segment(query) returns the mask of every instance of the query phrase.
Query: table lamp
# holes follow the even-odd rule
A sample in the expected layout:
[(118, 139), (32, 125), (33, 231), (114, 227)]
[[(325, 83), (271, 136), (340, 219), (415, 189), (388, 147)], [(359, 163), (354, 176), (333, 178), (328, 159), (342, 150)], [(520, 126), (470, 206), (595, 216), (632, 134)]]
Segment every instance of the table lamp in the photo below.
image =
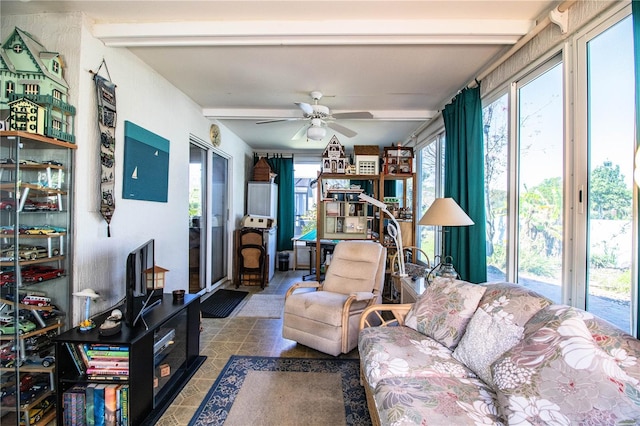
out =
[(388, 215), (393, 223), (387, 225), (387, 231), (394, 241), (399, 254), (398, 258), (399, 262), (399, 267), (398, 274), (401, 278), (406, 276), (403, 252), (402, 237), (399, 225), (396, 219), (388, 210), (386, 205), (381, 201), (362, 193), (357, 197), (362, 201), (368, 203), (379, 208), (383, 212)]
[(92, 329), (95, 327), (95, 323), (89, 318), (90, 308), (90, 301), (97, 299), (101, 296), (92, 289), (84, 289), (84, 290), (77, 292), (72, 293), (73, 296), (82, 297), (86, 297), (85, 304), (85, 316), (83, 321), (79, 325), (80, 331), (84, 332)]
[[(442, 238), (440, 261), (432, 270), (432, 272), (439, 268), (445, 261), (447, 257), (452, 259), (452, 256), (446, 256), (445, 245), (445, 227), (454, 226), (468, 226), (474, 224), (473, 220), (466, 214), (453, 198), (436, 198), (432, 205), (428, 209), (420, 220), (419, 225), (441, 226)], [(446, 264), (449, 272), (453, 269), (453, 265)]]

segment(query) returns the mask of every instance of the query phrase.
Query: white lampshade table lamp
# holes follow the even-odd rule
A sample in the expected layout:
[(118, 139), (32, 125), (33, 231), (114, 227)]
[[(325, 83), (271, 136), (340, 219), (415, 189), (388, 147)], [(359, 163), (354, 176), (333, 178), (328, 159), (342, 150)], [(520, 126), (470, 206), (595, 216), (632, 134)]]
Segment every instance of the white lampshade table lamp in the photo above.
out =
[[(377, 207), (391, 219), (392, 223), (387, 225), (387, 231), (394, 241), (399, 254), (403, 254), (403, 248), (402, 237), (399, 225), (396, 219), (388, 210), (386, 205), (381, 201), (362, 193), (357, 197), (362, 201)], [(407, 276), (405, 271), (404, 256), (400, 255), (398, 257), (399, 263), (398, 276), (403, 277)]]
[(94, 290), (89, 288), (78, 292), (74, 292), (73, 296), (85, 298), (85, 315), (84, 319), (79, 326), (81, 331), (87, 331), (95, 327), (95, 323), (90, 319), (90, 302), (100, 297)]
[[(419, 222), (420, 225), (437, 226), (441, 226), (442, 238), (440, 261), (432, 270), (432, 273), (442, 265), (446, 263), (445, 258), (451, 256), (446, 256), (445, 243), (445, 227), (456, 226), (468, 226), (474, 224), (473, 220), (466, 214), (453, 198), (436, 198), (432, 205), (427, 210)], [(457, 275), (451, 264), (451, 271)]]

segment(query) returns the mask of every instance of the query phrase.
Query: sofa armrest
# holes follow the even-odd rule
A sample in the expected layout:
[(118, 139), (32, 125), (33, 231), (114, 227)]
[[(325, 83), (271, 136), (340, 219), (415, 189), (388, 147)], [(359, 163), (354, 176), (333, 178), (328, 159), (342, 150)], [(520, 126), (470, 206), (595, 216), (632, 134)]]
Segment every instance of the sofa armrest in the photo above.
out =
[(303, 288), (314, 288), (317, 290), (322, 290), (322, 284), (316, 281), (310, 281), (306, 282), (298, 282), (292, 285), (288, 290), (285, 295), (285, 299), (289, 297), (296, 289)]
[[(360, 321), (359, 330), (369, 327), (380, 326), (384, 327), (394, 325), (404, 325), (404, 321), (407, 314), (414, 304), (376, 304), (370, 306), (363, 311)], [(382, 315), (385, 313), (390, 313), (393, 318), (389, 318), (390, 315)]]

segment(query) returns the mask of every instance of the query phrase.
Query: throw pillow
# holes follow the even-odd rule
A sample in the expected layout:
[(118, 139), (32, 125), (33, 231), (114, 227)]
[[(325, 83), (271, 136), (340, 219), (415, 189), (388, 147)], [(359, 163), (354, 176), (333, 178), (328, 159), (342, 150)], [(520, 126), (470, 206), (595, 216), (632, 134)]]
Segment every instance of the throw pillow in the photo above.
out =
[(456, 347), (483, 294), (487, 287), (449, 278), (438, 277), (416, 301), (405, 319), (405, 324), (421, 333), (430, 337), (452, 350)]
[(523, 334), (523, 327), (505, 322), (499, 317), (490, 316), (483, 308), (478, 308), (467, 326), (466, 330), (458, 345), (453, 353), (453, 357), (464, 364), (478, 375), (487, 384), (492, 384), (490, 367), (493, 362), (519, 342)]
[(574, 308), (562, 305), (552, 305), (539, 312), (531, 321), (554, 312), (552, 318), (531, 334), (525, 334), (525, 338), (492, 364), (491, 369), (500, 409), (510, 424), (603, 424), (637, 424), (640, 419), (640, 407), (637, 403), (639, 392), (637, 380), (629, 376), (620, 368), (615, 359), (600, 349), (594, 340), (589, 330)]

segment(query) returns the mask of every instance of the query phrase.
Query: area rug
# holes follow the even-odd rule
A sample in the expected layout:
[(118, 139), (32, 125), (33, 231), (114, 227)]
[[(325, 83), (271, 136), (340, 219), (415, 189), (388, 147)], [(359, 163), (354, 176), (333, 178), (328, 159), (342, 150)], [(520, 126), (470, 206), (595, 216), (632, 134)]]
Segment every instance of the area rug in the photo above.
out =
[(201, 303), (201, 310), (203, 318), (227, 318), (240, 303), (249, 293), (244, 291), (237, 291), (222, 289), (215, 292)]
[(247, 302), (235, 316), (240, 317), (276, 318), (281, 318), (283, 312), (285, 295), (265, 294), (252, 294)]
[(222, 425), (231, 426), (264, 425), (372, 425), (368, 414), (365, 392), (359, 380), (359, 359), (333, 359), (279, 358), (232, 355), (206, 396), (190, 422), (189, 426)]

